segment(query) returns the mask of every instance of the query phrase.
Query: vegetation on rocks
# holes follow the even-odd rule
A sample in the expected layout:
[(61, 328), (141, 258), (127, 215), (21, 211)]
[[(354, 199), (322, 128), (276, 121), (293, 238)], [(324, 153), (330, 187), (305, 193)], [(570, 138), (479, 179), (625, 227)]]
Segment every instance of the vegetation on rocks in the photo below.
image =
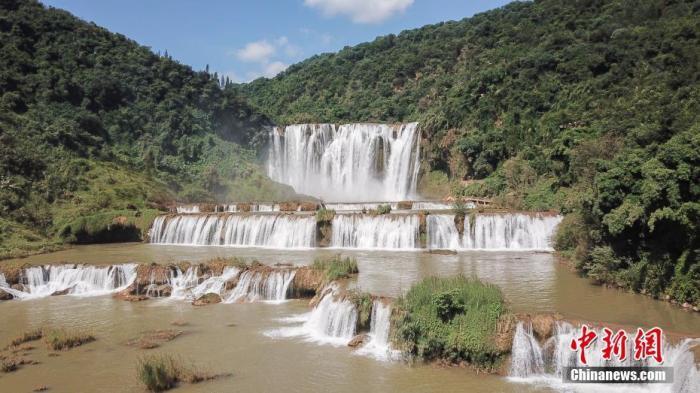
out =
[(439, 360), (453, 363), (466, 362), (481, 368), (493, 368), (510, 348), (505, 349), (497, 345), (497, 328), (499, 321), (507, 312), (502, 294), (496, 286), (460, 276), (451, 278), (427, 278), (413, 285), (409, 291), (395, 302), (392, 314), (392, 340), (395, 346), (409, 355), (425, 361)]
[(334, 255), (333, 257), (327, 258), (316, 258), (311, 266), (312, 269), (321, 271), (324, 273), (326, 281), (328, 282), (343, 278), (349, 278), (351, 275), (359, 273), (357, 263), (354, 258), (346, 257), (344, 258), (339, 255)]

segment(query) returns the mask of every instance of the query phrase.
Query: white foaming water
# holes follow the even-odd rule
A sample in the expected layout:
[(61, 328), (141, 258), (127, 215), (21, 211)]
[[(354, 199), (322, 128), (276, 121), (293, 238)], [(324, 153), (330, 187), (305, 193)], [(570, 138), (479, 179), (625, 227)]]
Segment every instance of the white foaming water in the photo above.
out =
[(382, 202), (360, 203), (334, 203), (325, 203), (324, 205), (326, 209), (334, 210), (337, 212), (359, 212), (363, 211), (376, 210), (380, 205), (384, 205), (389, 204), (392, 210), (396, 210), (398, 204), (394, 202)]
[(9, 286), (6, 281), (5, 277), (3, 273), (0, 273), (0, 288), (4, 287), (8, 287)]
[(615, 366), (656, 366), (673, 367), (673, 384), (667, 384), (562, 384), (562, 373), (565, 367), (584, 366), (575, 352), (569, 348), (570, 341), (580, 332), (580, 328), (564, 322), (557, 322), (555, 334), (542, 347), (532, 334), (530, 326), (524, 326), (521, 322), (517, 325), (515, 338), (513, 342), (511, 366), (509, 376), (511, 381), (547, 385), (558, 390), (573, 391), (591, 391), (638, 392), (642, 393), (657, 392), (692, 393), (700, 391), (700, 372), (690, 349), (694, 346), (700, 345), (700, 339), (686, 339), (674, 346), (664, 339), (664, 348), (665, 360), (661, 365), (652, 359), (637, 361), (633, 360), (634, 346), (632, 338), (627, 341), (627, 359), (620, 361), (615, 358), (609, 361), (602, 358), (602, 351), (605, 345), (601, 337), (602, 333), (597, 331), (599, 338), (586, 350), (587, 366), (592, 367)]
[(370, 356), (376, 359), (384, 361), (399, 358), (400, 352), (391, 349), (389, 342), (390, 327), (391, 305), (385, 303), (380, 300), (374, 300), (371, 317), (371, 325), (369, 335), (369, 341), (359, 348), (356, 352), (358, 354)]
[(103, 267), (75, 265), (51, 265), (26, 268), (23, 273), (26, 291), (22, 291), (6, 288), (6, 290), (18, 299), (33, 299), (51, 296), (52, 294), (64, 292), (69, 295), (80, 296), (98, 296), (120, 291), (133, 283), (136, 278), (136, 264), (124, 264)]
[(525, 377), (532, 375), (540, 374), (544, 372), (544, 363), (542, 350), (536, 339), (532, 334), (532, 327), (531, 323), (524, 325), (523, 322), (518, 322), (517, 324), (512, 346), (511, 359), (511, 365), (509, 375), (515, 377)]
[(290, 285), (295, 277), (296, 270), (284, 270), (267, 272), (247, 271), (242, 273), (237, 285), (225, 299), (223, 303), (231, 303), (251, 301), (260, 301), (281, 302), (286, 300), (286, 296)]
[(233, 267), (225, 267), (220, 276), (211, 276), (203, 280), (199, 275), (198, 267), (190, 267), (184, 274), (178, 269), (175, 274), (171, 277), (170, 282), (172, 288), (170, 298), (181, 300), (194, 300), (206, 294), (213, 293), (223, 296), (226, 284), (226, 282), (234, 278), (240, 273), (240, 269)]
[[(446, 203), (442, 202), (422, 201), (413, 202), (412, 210), (446, 210), (453, 209), (454, 204)], [(466, 209), (471, 209), (476, 207), (473, 202), (468, 202), (464, 205)]]
[[(250, 208), (250, 212), (273, 212), (280, 211), (280, 204), (264, 203), (257, 203), (255, 204), (249, 204)], [(223, 212), (229, 212), (234, 213), (239, 211), (237, 204), (223, 205)]]
[(176, 209), (177, 213), (188, 214), (200, 213), (200, 209), (198, 205), (180, 205), (182, 206), (177, 206)]
[(551, 239), (557, 226), (563, 218), (558, 215), (524, 214), (516, 213), (514, 214), (477, 214), (473, 224), (469, 216), (465, 217), (463, 234), (460, 236), (455, 225), (453, 215), (427, 215), (428, 248), (433, 249), (478, 250), (537, 250), (552, 251)]
[(409, 250), (418, 248), (419, 220), (418, 215), (397, 215), (385, 214), (376, 216), (360, 215), (337, 215), (333, 218), (331, 247), (340, 248), (381, 249), (398, 249)]
[(286, 215), (213, 215), (204, 215), (159, 216), (155, 220), (150, 233), (150, 242), (156, 244), (208, 245), (229, 246), (248, 246), (278, 248), (310, 248), (315, 245), (316, 227), (315, 216), (298, 217)]
[(302, 124), (286, 126), (284, 130), (275, 128), (271, 134), (268, 163), (268, 174), (273, 180), (290, 185), (299, 193), (316, 196), (325, 199), (339, 201), (371, 201), (386, 200), (395, 201), (407, 199), (415, 195), (419, 167), (420, 137), (416, 122), (397, 126), (378, 124), (348, 124), (337, 127), (331, 124)]
[(338, 346), (345, 346), (355, 335), (358, 313), (353, 303), (346, 299), (337, 299), (337, 287), (331, 287), (316, 306), (311, 312), (282, 320), (289, 323), (302, 323), (302, 325), (271, 330), (264, 334), (270, 337), (281, 338), (302, 337), (309, 341)]

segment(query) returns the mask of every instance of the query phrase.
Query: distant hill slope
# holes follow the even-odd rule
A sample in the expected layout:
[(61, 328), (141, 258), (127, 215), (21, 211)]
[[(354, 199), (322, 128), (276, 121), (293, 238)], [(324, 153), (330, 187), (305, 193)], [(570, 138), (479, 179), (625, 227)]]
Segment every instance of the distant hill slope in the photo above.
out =
[[(150, 209), (176, 199), (191, 200), (270, 198), (283, 196), (290, 189), (274, 185), (255, 164), (254, 137), (271, 124), (267, 117), (254, 110), (232, 89), (222, 89), (215, 77), (156, 54), (123, 36), (78, 19), (64, 11), (46, 8), (34, 0), (9, 0), (0, 3), (0, 159), (0, 255), (58, 234), (58, 240), (89, 240), (115, 218), (106, 212), (114, 211), (123, 216)], [(109, 240), (100, 234), (94, 240)]]
[(421, 190), (424, 194), (457, 193), (495, 196), (510, 207), (532, 209), (558, 208), (569, 215), (561, 228), (556, 247), (575, 257), (579, 268), (596, 280), (700, 306), (700, 265), (698, 261), (700, 217), (700, 1), (616, 0), (544, 0), (516, 3), (457, 22), (442, 23), (379, 38), (335, 53), (318, 55), (294, 65), (279, 76), (237, 86), (253, 105), (279, 123), (363, 121), (421, 121), (426, 144)]

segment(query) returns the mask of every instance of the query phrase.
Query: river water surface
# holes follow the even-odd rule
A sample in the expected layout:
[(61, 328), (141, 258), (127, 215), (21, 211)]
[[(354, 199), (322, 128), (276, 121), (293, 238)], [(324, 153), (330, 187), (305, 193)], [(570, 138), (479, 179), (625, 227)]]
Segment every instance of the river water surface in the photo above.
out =
[[(401, 361), (382, 361), (355, 354), (348, 348), (314, 344), (301, 338), (275, 339), (264, 333), (287, 325), (285, 319), (309, 311), (307, 301), (295, 300), (280, 303), (219, 304), (206, 307), (194, 307), (183, 301), (159, 299), (136, 303), (114, 300), (110, 296), (86, 298), (60, 296), (40, 299), (0, 302), (0, 345), (6, 343), (29, 328), (42, 326), (75, 327), (91, 331), (97, 338), (96, 342), (50, 357), (39, 347), (31, 357), (42, 364), (24, 367), (15, 373), (0, 374), (0, 392), (30, 391), (38, 385), (48, 385), (52, 392), (120, 392), (141, 391), (136, 379), (135, 363), (145, 353), (174, 352), (184, 359), (213, 372), (228, 373), (232, 376), (196, 385), (183, 385), (175, 391), (209, 392), (254, 391), (426, 392), (508, 392), (549, 391), (545, 386), (513, 383), (502, 377), (480, 374), (462, 368), (441, 368), (429, 365), (410, 365)], [(685, 336), (700, 337), (700, 316), (647, 297), (591, 285), (557, 261), (552, 254), (525, 252), (463, 252), (452, 255), (441, 255), (424, 252), (342, 251), (342, 255), (356, 256), (360, 272), (354, 285), (376, 295), (399, 296), (418, 280), (430, 276), (474, 276), (501, 287), (511, 309), (516, 312), (558, 312), (567, 318), (644, 327), (658, 326)], [(321, 249), (301, 251), (212, 247), (163, 246), (144, 244), (82, 246), (20, 260), (30, 264), (71, 263), (110, 264), (134, 262), (202, 261), (221, 256), (236, 256), (269, 264), (288, 262), (298, 265), (310, 264), (315, 257), (339, 252)], [(124, 343), (144, 331), (175, 328), (185, 332), (181, 337), (149, 352), (128, 346)], [(186, 322), (184, 326), (172, 327), (172, 321)]]

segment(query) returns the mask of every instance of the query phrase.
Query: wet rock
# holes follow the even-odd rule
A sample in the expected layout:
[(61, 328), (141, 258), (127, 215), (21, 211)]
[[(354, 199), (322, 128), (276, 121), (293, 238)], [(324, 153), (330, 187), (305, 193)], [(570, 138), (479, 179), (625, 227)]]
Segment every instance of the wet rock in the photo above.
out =
[(411, 210), (413, 205), (413, 202), (411, 201), (401, 201), (397, 203), (397, 209), (400, 210)]
[(14, 284), (19, 284), (22, 276), (24, 269), (31, 266), (28, 264), (22, 264), (22, 265), (7, 263), (0, 263), (0, 274), (3, 274), (8, 285), (9, 285), (14, 289)]
[(43, 386), (38, 386), (33, 389), (33, 392), (42, 392), (47, 391), (50, 389), (45, 385), (41, 385)]
[(113, 297), (114, 299), (133, 302), (143, 301), (149, 299), (149, 297), (145, 295), (141, 295), (134, 293), (133, 285), (121, 291), (114, 294)]
[(172, 287), (169, 285), (165, 284), (165, 285), (156, 286), (155, 291), (158, 295), (158, 297), (168, 297), (171, 295), (172, 291)]
[(352, 348), (356, 348), (363, 345), (368, 341), (369, 337), (367, 334), (359, 334), (354, 337), (348, 342), (347, 346)]
[(458, 252), (454, 250), (440, 249), (437, 249), (433, 250), (429, 250), (428, 252), (429, 254), (442, 255), (456, 255), (457, 253)]
[(541, 340), (545, 340), (549, 338), (554, 335), (555, 326), (558, 318), (552, 314), (537, 314), (531, 317), (532, 327), (533, 331), (537, 337)]
[(239, 281), (240, 274), (235, 277), (225, 282), (225, 287), (226, 291), (229, 291), (235, 288), (237, 285)]
[(51, 295), (52, 296), (58, 296), (67, 295), (70, 291), (73, 288), (71, 287), (72, 288), (67, 288), (63, 290), (53, 292)]
[(291, 289), (293, 296), (298, 298), (315, 296), (324, 281), (324, 276), (323, 271), (304, 266), (297, 269), (291, 285)]
[(456, 214), (454, 218), (454, 222), (458, 232), (461, 236), (463, 234), (464, 230), (465, 215), (463, 214)]
[(155, 263), (148, 265), (139, 265), (136, 270), (137, 276), (135, 281), (136, 289), (136, 293), (141, 294), (145, 293), (147, 289), (151, 289), (155, 286), (165, 285), (169, 283), (169, 279), (174, 269), (174, 266), (156, 264)]
[(18, 291), (26, 292), (26, 288), (23, 284), (19, 283), (18, 283), (11, 285), (11, 288)]
[(0, 301), (5, 301), (14, 299), (14, 296), (11, 294), (1, 289), (0, 290)]
[(197, 306), (201, 306), (220, 303), (222, 301), (221, 297), (217, 294), (213, 293), (209, 293), (200, 297), (192, 302), (192, 305)]

